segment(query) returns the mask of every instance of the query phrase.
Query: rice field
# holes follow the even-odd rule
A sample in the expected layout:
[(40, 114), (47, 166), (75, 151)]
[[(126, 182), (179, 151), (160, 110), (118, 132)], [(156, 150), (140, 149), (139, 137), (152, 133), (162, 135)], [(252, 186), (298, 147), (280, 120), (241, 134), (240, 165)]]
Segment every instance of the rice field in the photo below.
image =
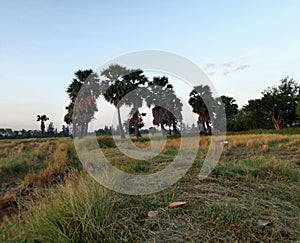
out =
[[(300, 240), (300, 134), (237, 134), (227, 136), (220, 160), (210, 175), (205, 180), (199, 180), (198, 176), (211, 142), (211, 137), (200, 137), (198, 147), (185, 147), (186, 151), (196, 149), (196, 157), (190, 169), (177, 183), (160, 192), (148, 195), (131, 195), (119, 194), (104, 187), (92, 179), (80, 162), (71, 139), (40, 139), (0, 141), (0, 204), (1, 212), (0, 241), (7, 242), (15, 241), (42, 242), (117, 242), (123, 241), (132, 242), (232, 242), (236, 241), (265, 242), (287, 242)], [(168, 137), (158, 156), (146, 161), (133, 159), (123, 154), (116, 145), (123, 143), (123, 147), (132, 142), (139, 148), (146, 148), (161, 141), (151, 140), (147, 137), (125, 141), (115, 141), (110, 137), (98, 137), (98, 143), (109, 162), (120, 170), (134, 174), (150, 174), (164, 169), (175, 159), (182, 143), (187, 144), (195, 137)], [(183, 207), (169, 208), (170, 202), (187, 202)]]

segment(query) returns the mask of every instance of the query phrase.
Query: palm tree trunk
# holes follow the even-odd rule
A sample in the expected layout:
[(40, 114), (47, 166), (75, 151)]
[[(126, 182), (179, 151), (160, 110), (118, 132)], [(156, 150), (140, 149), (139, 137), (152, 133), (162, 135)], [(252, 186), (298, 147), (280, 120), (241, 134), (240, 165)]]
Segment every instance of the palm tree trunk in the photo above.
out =
[(179, 132), (176, 126), (176, 124), (174, 120), (173, 122), (173, 129), (174, 135), (179, 134)]
[(166, 129), (165, 129), (163, 124), (161, 122), (160, 126), (161, 124), (161, 129), (162, 135), (166, 135), (167, 134)]
[(72, 131), (72, 135), (74, 139), (76, 135), (76, 128), (77, 130), (76, 123), (73, 123)]
[(117, 109), (118, 116), (119, 130), (121, 138), (121, 139), (125, 139), (125, 135), (122, 124), (121, 119), (120, 110), (119, 106), (116, 107)]
[(211, 127), (208, 121), (206, 121), (207, 131), (206, 130), (207, 135), (212, 135)]
[(43, 119), (41, 122), (41, 132), (44, 133), (45, 129), (45, 125)]
[(85, 126), (84, 136), (87, 136), (88, 132), (88, 121), (87, 123), (86, 121)]
[(135, 133), (136, 138), (142, 137), (139, 130), (140, 121), (139, 114), (140, 114), (137, 108), (136, 111), (133, 116), (134, 121), (134, 125)]
[(85, 123), (83, 123), (80, 128), (80, 134), (79, 138), (83, 138), (84, 137), (85, 127)]
[(137, 124), (134, 125), (135, 130), (135, 134), (136, 138), (142, 137), (141, 136), (141, 135)]

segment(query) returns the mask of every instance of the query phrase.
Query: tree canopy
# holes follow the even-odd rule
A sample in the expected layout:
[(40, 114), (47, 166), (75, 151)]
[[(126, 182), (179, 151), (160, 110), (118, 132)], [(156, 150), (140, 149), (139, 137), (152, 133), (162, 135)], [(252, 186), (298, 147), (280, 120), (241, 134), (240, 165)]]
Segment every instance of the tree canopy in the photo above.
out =
[(44, 133), (45, 131), (45, 123), (48, 119), (49, 121), (49, 117), (48, 117), (45, 115), (37, 115), (37, 121), (40, 121), (41, 122), (40, 129), (41, 127), (41, 132)]
[[(131, 91), (137, 90), (147, 82), (147, 79), (143, 73), (143, 71), (138, 69), (136, 70), (130, 70), (117, 64), (111, 64), (108, 68), (103, 70), (101, 74), (104, 78), (102, 83), (103, 91), (103, 95), (105, 99), (116, 107), (118, 116), (118, 125), (121, 138), (125, 138), (125, 134), (123, 129), (121, 116), (120, 109), (123, 105), (132, 106), (135, 110), (142, 106), (142, 98), (138, 92), (130, 95), (126, 97)], [(138, 125), (136, 119), (135, 129), (136, 127), (136, 135), (138, 138), (139, 134), (137, 129)], [(135, 97), (131, 96), (135, 94)], [(134, 112), (131, 114), (135, 114)]]
[(176, 95), (172, 85), (169, 82), (168, 78), (165, 76), (162, 77), (153, 77), (153, 80), (148, 82), (148, 88), (147, 86), (148, 94), (146, 97), (146, 102), (149, 108), (153, 106), (152, 110), (153, 120), (153, 125), (160, 126), (163, 134), (165, 134), (166, 130), (164, 126), (169, 126), (169, 133), (171, 132), (170, 129), (172, 126), (174, 134), (178, 134), (179, 132), (177, 125), (182, 123), (182, 104), (180, 100)]
[(201, 85), (194, 87), (194, 89), (190, 92), (189, 97), (190, 97), (188, 102), (192, 107), (194, 113), (198, 114), (198, 121), (197, 121), (200, 132), (200, 133), (204, 133), (206, 135), (211, 135), (212, 118), (208, 108), (209, 106), (211, 110), (216, 106), (216, 101), (212, 95), (211, 88), (207, 85)]
[[(129, 130), (134, 131), (136, 137), (141, 137), (140, 130), (144, 125), (143, 118), (147, 113), (140, 113), (140, 108), (145, 104), (152, 109), (153, 125), (161, 127), (161, 131), (165, 134), (167, 133), (166, 127), (169, 127), (169, 133), (173, 130), (174, 134), (179, 133), (178, 127), (182, 125), (182, 104), (180, 100), (176, 95), (173, 87), (167, 76), (154, 76), (150, 81), (141, 69), (133, 69), (131, 70), (117, 64), (112, 64), (102, 71), (100, 77), (90, 69), (75, 71), (75, 77), (67, 88), (67, 92), (70, 99), (70, 104), (66, 107), (67, 113), (64, 118), (66, 124), (72, 124), (73, 128), (73, 136), (83, 137), (87, 135), (88, 127), (89, 122), (93, 119), (96, 111), (98, 111), (96, 99), (101, 95), (117, 109), (118, 119), (118, 127), (121, 138), (125, 138), (124, 130), (120, 112), (121, 107), (126, 106), (132, 109), (128, 114), (128, 119), (124, 124), (129, 125)], [(300, 86), (293, 78), (285, 77), (278, 86), (269, 87), (262, 92), (262, 98), (249, 100), (243, 108), (239, 110), (235, 98), (224, 95), (216, 98), (214, 98), (211, 89), (208, 85), (203, 85), (195, 86), (189, 94), (189, 98), (188, 102), (191, 106), (194, 113), (198, 114), (198, 128), (200, 132), (210, 136), (212, 128), (217, 129), (227, 123), (227, 129), (234, 131), (265, 128), (269, 129), (271, 128), (280, 129), (286, 127), (296, 126), (300, 124)], [(40, 117), (42, 133), (45, 129), (44, 118)], [(222, 111), (226, 110), (223, 118)]]
[(300, 87), (298, 83), (294, 80), (287, 77), (281, 80), (279, 86), (269, 87), (262, 92), (262, 98), (253, 100), (249, 100), (247, 105), (242, 109), (245, 111), (253, 115), (253, 120), (257, 125), (258, 128), (264, 128), (268, 127), (271, 122), (276, 130), (278, 130), (284, 127), (289, 127), (297, 125), (297, 116), (296, 112), (298, 101), (300, 98)]
[(73, 136), (83, 137), (87, 135), (88, 128), (88, 124), (94, 117), (95, 112), (98, 110), (96, 101), (100, 94), (100, 90), (99, 85), (100, 81), (98, 75), (90, 69), (85, 70), (79, 70), (75, 73), (75, 77), (72, 82), (68, 87), (66, 92), (67, 92), (70, 99), (70, 104), (66, 107), (67, 113), (64, 117), (64, 121), (68, 124), (73, 124)]

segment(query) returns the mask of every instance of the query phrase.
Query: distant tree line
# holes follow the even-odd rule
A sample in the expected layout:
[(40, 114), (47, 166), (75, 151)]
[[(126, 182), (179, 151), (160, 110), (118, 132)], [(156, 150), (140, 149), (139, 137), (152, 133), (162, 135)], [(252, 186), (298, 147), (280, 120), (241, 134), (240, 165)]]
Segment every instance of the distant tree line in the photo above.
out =
[[(213, 129), (217, 129), (219, 124), (224, 123), (225, 119), (219, 116), (217, 111), (224, 108), (225, 112), (227, 128), (228, 131), (245, 131), (253, 129), (274, 129), (278, 130), (287, 127), (295, 127), (300, 126), (300, 86), (294, 79), (286, 77), (281, 80), (278, 86), (269, 87), (264, 90), (261, 98), (249, 100), (247, 104), (239, 109), (234, 98), (228, 96), (214, 97), (210, 87), (206, 85), (195, 86), (189, 94), (189, 102), (194, 113), (198, 115), (197, 123), (190, 126), (182, 122), (182, 103), (175, 93), (173, 87), (166, 76), (147, 78), (141, 69), (130, 70), (117, 64), (113, 64), (101, 72), (102, 81), (97, 74), (90, 69), (75, 71), (75, 77), (67, 89), (70, 100), (64, 120), (68, 124), (63, 126), (59, 133), (51, 121), (46, 128), (46, 122), (50, 119), (45, 114), (37, 115), (37, 120), (40, 124), (40, 130), (24, 130), (14, 131), (9, 128), (0, 128), (0, 139), (15, 138), (67, 137), (71, 135), (84, 138), (88, 133), (88, 125), (92, 120), (96, 111), (98, 111), (97, 98), (101, 95), (116, 108), (118, 117), (118, 124), (116, 128), (106, 126), (102, 129), (96, 130), (96, 135), (120, 135), (121, 138), (125, 138), (125, 132), (139, 137), (144, 133), (149, 133), (149, 129), (143, 129), (144, 125), (143, 118), (147, 113), (140, 113), (139, 109), (145, 104), (152, 110), (153, 125), (160, 128), (162, 134), (178, 134), (182, 131), (198, 131), (202, 134), (210, 135)], [(131, 107), (127, 120), (122, 122), (120, 110), (124, 106)], [(157, 131), (156, 127), (152, 127), (150, 132)]]
[(18, 130), (7, 129), (0, 128), (0, 139), (14, 139), (33, 138), (37, 138), (56, 137), (70, 137), (69, 127), (68, 127), (64, 125), (62, 126), (62, 130), (58, 132), (56, 128), (53, 127), (53, 123), (50, 123), (46, 131), (42, 133), (40, 130), (24, 130), (26, 129)]
[(0, 128), (0, 139), (15, 139), (30, 138), (34, 138), (55, 137), (69, 137), (70, 135), (69, 127), (64, 125), (63, 124), (62, 129), (59, 133), (57, 130), (54, 126), (53, 122), (50, 122), (46, 129), (45, 121), (46, 122), (50, 118), (45, 115), (37, 115), (37, 122), (41, 122), (40, 129), (42, 130), (24, 130), (26, 129), (18, 130), (13, 130), (10, 128)]
[[(144, 126), (143, 117), (147, 114), (138, 112), (144, 103), (152, 109), (153, 125), (159, 127), (163, 134), (176, 134), (183, 129), (182, 114), (182, 103), (176, 95), (173, 88), (166, 76), (161, 77), (157, 76), (150, 79), (140, 69), (132, 70), (128, 69), (117, 64), (114, 64), (101, 71), (101, 80), (97, 73), (90, 70), (79, 70), (75, 73), (75, 77), (67, 89), (67, 93), (70, 99), (70, 104), (66, 107), (67, 111), (64, 120), (68, 125), (72, 125), (72, 130), (73, 136), (82, 137), (86, 136), (88, 132), (88, 123), (94, 118), (94, 114), (98, 109), (96, 100), (101, 95), (110, 103), (114, 105), (117, 111), (118, 119), (117, 131), (113, 131), (112, 128), (105, 127), (97, 131), (96, 135), (105, 135), (118, 134), (121, 138), (125, 138), (125, 134), (124, 127), (128, 129), (127, 133), (133, 134), (137, 137), (141, 137), (141, 130)], [(253, 129), (280, 129), (286, 127), (300, 126), (300, 86), (296, 81), (288, 77), (281, 80), (278, 86), (270, 87), (262, 92), (262, 98), (251, 100), (243, 107), (239, 109), (234, 98), (228, 96), (214, 97), (210, 87), (206, 85), (201, 85), (197, 86), (190, 92), (188, 101), (192, 108), (194, 113), (198, 114), (197, 128), (201, 134), (209, 135), (212, 133), (212, 129), (216, 129), (220, 123), (225, 123), (224, 119), (214, 113), (209, 112), (209, 110), (216, 111), (224, 106), (227, 125), (227, 130), (232, 131), (241, 131)], [(131, 107), (127, 120), (122, 122), (120, 110), (124, 106)]]

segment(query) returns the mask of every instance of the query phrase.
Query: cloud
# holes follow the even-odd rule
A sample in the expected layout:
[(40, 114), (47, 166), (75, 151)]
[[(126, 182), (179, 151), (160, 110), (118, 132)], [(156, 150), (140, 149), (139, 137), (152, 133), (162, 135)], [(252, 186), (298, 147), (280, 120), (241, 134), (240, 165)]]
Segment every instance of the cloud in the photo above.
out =
[(231, 72), (228, 70), (226, 70), (223, 72), (224, 76), (226, 76)]
[(244, 63), (246, 59), (247, 59), (256, 54), (263, 49), (261, 48), (256, 48), (252, 50), (251, 50), (244, 54), (222, 63), (208, 63), (201, 65), (203, 69), (207, 74), (207, 75), (211, 76), (219, 72), (220, 72), (225, 76), (226, 76), (231, 73), (244, 70), (250, 67), (250, 65)]
[(228, 63), (224, 63), (219, 66), (221, 66), (225, 68), (231, 67), (231, 66), (235, 64), (232, 62), (226, 62)]
[(205, 70), (208, 69), (212, 68), (216, 66), (216, 64), (212, 63), (206, 63), (208, 64), (204, 64), (204, 68)]
[(209, 76), (213, 76), (216, 72), (217, 71), (209, 71), (211, 72), (207, 72), (208, 77)]
[(243, 65), (237, 66), (234, 71), (243, 70), (251, 66), (247, 64), (245, 64)]

